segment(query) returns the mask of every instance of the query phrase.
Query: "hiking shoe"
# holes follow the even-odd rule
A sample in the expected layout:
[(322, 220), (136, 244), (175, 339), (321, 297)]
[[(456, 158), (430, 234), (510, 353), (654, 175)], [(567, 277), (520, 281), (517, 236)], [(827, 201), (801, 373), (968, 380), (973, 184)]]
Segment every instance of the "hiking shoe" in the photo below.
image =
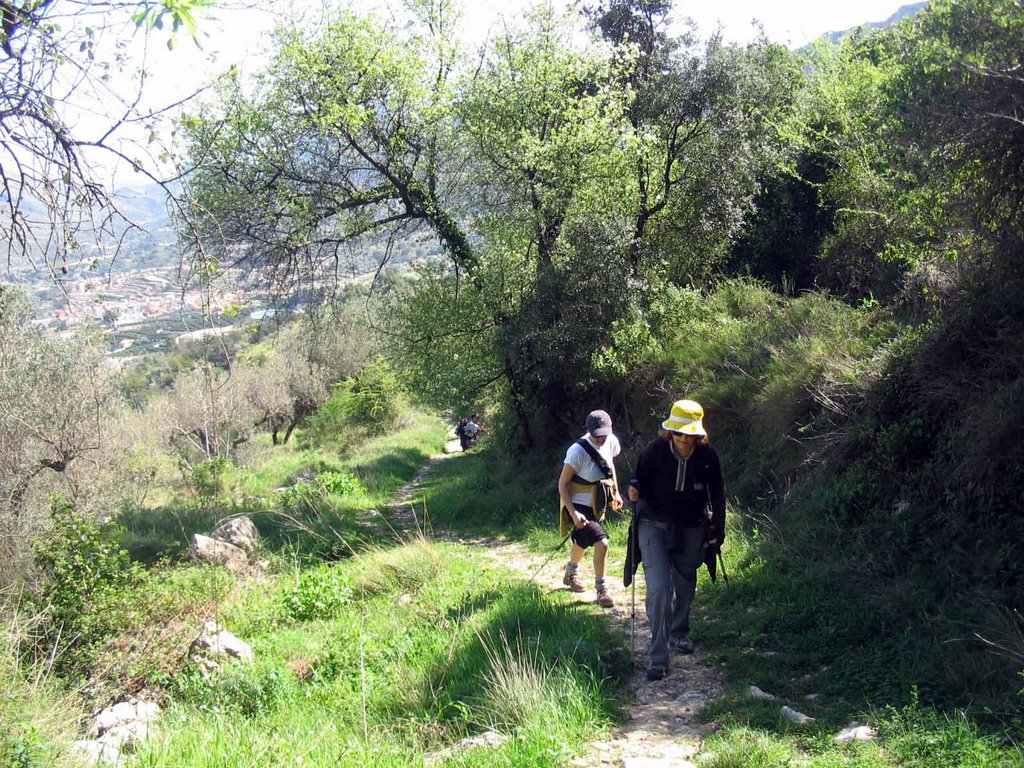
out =
[(569, 574), (568, 572), (563, 575), (563, 584), (568, 587), (572, 591), (577, 593), (585, 591), (585, 587), (584, 585), (576, 573)]
[(686, 635), (676, 638), (671, 641), (671, 645), (672, 649), (681, 654), (687, 655), (694, 653), (694, 643), (688, 635)]
[(651, 663), (647, 669), (646, 676), (649, 681), (659, 681), (663, 679), (667, 672), (667, 668), (665, 665), (657, 663)]
[(597, 596), (596, 600), (597, 604), (603, 607), (612, 607), (615, 603), (606, 588), (597, 589)]

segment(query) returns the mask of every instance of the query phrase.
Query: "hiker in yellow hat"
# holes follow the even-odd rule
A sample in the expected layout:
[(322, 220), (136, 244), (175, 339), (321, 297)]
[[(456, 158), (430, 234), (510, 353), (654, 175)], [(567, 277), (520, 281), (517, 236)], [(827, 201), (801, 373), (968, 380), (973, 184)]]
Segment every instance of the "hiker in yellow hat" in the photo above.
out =
[(690, 612), (695, 592), (698, 566), (704, 561), (707, 548), (720, 548), (725, 536), (725, 489), (719, 457), (709, 441), (703, 424), (704, 412), (699, 402), (683, 399), (673, 403), (668, 417), (661, 425), (663, 434), (648, 445), (640, 455), (628, 492), (630, 500), (636, 502), (637, 537), (646, 583), (646, 607), (652, 635), (647, 676), (651, 680), (661, 680), (670, 671), (670, 650), (685, 654), (693, 652), (694, 646), (690, 634)]

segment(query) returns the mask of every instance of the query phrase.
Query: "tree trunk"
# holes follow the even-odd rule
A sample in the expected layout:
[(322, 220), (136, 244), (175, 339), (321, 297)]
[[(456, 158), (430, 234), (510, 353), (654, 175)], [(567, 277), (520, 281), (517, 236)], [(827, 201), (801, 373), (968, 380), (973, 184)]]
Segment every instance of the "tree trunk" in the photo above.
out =
[(528, 451), (532, 449), (534, 445), (528, 414), (522, 399), (522, 392), (511, 362), (506, 355), (503, 360), (505, 375), (509, 385), (512, 406), (516, 416), (522, 440), (524, 450)]

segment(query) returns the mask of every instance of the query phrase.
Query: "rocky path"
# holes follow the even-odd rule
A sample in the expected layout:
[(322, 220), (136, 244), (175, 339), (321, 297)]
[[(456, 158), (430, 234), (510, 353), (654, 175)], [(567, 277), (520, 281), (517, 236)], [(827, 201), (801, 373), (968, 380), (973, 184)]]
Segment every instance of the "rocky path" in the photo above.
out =
[[(606, 738), (589, 744), (571, 764), (575, 768), (693, 768), (691, 760), (701, 749), (703, 740), (712, 728), (698, 721), (699, 710), (724, 692), (722, 673), (708, 665), (699, 647), (693, 655), (674, 655), (670, 672), (663, 681), (648, 682), (645, 675), (649, 633), (643, 601), (643, 577), (639, 573), (635, 601), (635, 638), (631, 679), (628, 686), (632, 694), (624, 722)], [(530, 552), (521, 545), (501, 540), (466, 539), (427, 531), (428, 535), (470, 546), (479, 546), (482, 552), (502, 566), (520, 572), (525, 580), (533, 577), (540, 588), (551, 592), (568, 591), (561, 581), (566, 552), (561, 551), (538, 572), (547, 557)], [(422, 531), (422, 521), (415, 508), (415, 491), (437, 464), (455, 454), (443, 454), (431, 458), (414, 479), (400, 490), (391, 504), (393, 526), (399, 531)], [(621, 576), (624, 551), (621, 542), (613, 544), (609, 557), (609, 590), (616, 605), (607, 611), (608, 619), (620, 623), (628, 633), (631, 619), (631, 590), (622, 586)], [(581, 567), (581, 578), (592, 586), (573, 598), (595, 603), (590, 563), (586, 557)]]

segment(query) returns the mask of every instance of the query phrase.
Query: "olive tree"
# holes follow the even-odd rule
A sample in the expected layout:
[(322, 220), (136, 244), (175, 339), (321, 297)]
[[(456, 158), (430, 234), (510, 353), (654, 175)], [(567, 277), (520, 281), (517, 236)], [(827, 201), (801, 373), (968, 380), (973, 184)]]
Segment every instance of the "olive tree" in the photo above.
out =
[(17, 553), (37, 530), (45, 512), (47, 492), (58, 490), (74, 498), (82, 490), (76, 472), (81, 465), (84, 473), (103, 442), (107, 423), (117, 403), (114, 372), (104, 358), (105, 349), (99, 334), (86, 330), (62, 338), (33, 326), (30, 306), (24, 293), (5, 285), (0, 288), (0, 538), (0, 547), (6, 553)]

